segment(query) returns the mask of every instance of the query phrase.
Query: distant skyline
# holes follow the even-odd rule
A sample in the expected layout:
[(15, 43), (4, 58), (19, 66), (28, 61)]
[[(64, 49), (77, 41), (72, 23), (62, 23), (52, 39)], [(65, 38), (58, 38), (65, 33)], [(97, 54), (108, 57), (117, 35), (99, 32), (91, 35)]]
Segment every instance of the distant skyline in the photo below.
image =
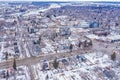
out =
[(81, 2), (88, 1), (103, 1), (108, 2), (106, 1), (115, 2), (120, 2), (120, 0), (0, 0), (1, 1), (11, 1), (9, 2), (16, 1), (44, 1), (42, 2), (49, 1), (58, 1), (62, 2), (73, 1), (73, 2), (78, 1), (83, 1)]

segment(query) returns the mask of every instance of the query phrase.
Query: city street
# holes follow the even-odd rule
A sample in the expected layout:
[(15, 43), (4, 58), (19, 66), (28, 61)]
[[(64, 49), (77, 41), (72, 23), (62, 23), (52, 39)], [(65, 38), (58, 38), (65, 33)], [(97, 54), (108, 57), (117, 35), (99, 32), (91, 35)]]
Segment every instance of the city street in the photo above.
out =
[[(83, 54), (87, 52), (88, 53), (97, 52), (101, 52), (101, 51), (106, 54), (112, 54), (114, 50), (115, 52), (116, 50), (120, 52), (120, 50), (117, 50), (116, 47), (118, 45), (120, 46), (119, 44), (115, 43), (117, 44), (111, 44), (113, 43), (109, 44), (109, 45), (106, 49), (105, 46), (106, 48), (107, 42), (106, 45), (103, 43), (97, 42), (99, 41), (94, 41), (93, 44), (93, 48), (92, 48), (89, 50), (90, 49), (86, 50), (88, 49), (84, 50), (79, 49), (81, 50), (77, 49), (79, 50), (75, 50), (72, 52), (58, 53), (52, 54), (52, 53), (45, 55), (44, 54), (36, 57), (34, 56), (35, 57), (31, 57), (23, 59), (18, 59), (16, 60), (17, 66), (26, 65), (32, 65), (38, 63), (42, 60), (48, 59), (46, 60), (50, 61), (48, 60), (54, 60), (55, 58), (59, 58), (68, 57), (72, 55)], [(9, 60), (5, 62), (0, 63), (0, 69), (4, 69), (7, 68), (12, 67), (13, 63), (12, 59), (10, 60)]]

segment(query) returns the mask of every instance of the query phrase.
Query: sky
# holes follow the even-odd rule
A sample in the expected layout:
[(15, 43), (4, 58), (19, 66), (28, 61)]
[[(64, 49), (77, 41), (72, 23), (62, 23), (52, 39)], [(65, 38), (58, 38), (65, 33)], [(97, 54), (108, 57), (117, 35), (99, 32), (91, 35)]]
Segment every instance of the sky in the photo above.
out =
[(116, 2), (120, 2), (120, 0), (0, 0), (1, 1), (60, 1), (64, 2), (67, 1), (65, 2), (70, 1), (75, 1), (73, 2), (78, 1), (105, 1)]

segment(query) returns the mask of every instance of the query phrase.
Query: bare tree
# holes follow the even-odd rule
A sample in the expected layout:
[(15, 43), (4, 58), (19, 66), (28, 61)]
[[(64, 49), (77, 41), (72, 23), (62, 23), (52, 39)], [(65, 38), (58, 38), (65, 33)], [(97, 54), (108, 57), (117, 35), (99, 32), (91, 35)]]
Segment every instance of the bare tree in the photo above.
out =
[(13, 65), (13, 69), (16, 70), (17, 70), (16, 65), (16, 59), (14, 57)]
[(116, 53), (114, 51), (112, 55), (111, 53), (111, 60), (115, 61), (116, 59)]
[(57, 69), (59, 65), (59, 62), (57, 60), (57, 58), (56, 58), (53, 63), (54, 68)]
[(70, 51), (71, 53), (73, 49), (73, 45), (71, 43), (69, 48), (70, 50)]

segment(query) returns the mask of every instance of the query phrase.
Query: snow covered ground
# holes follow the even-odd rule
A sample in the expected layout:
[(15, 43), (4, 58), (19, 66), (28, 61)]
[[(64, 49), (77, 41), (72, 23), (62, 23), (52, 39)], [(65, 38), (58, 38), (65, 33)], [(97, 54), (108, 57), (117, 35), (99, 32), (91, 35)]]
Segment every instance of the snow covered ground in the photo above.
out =
[[(35, 80), (47, 80), (45, 79), (52, 80), (110, 80), (111, 76), (114, 76), (110, 74), (109, 74), (109, 72), (107, 76), (106, 73), (103, 72), (106, 70), (111, 71), (112, 73), (113, 69), (111, 67), (112, 63), (109, 57), (107, 57), (109, 56), (105, 54), (104, 56), (104, 54), (99, 52), (100, 53), (92, 53), (84, 55), (80, 55), (80, 56), (84, 56), (87, 60), (88, 61), (82, 62), (81, 61), (76, 59), (75, 56), (70, 57), (68, 60), (68, 58), (64, 58), (68, 61), (69, 65), (66, 65), (62, 64), (64, 67), (56, 69), (53, 69), (42, 71), (42, 64), (39, 63), (35, 65), (32, 65), (32, 67), (34, 71)], [(118, 70), (119, 71), (115, 73), (120, 73), (120, 71)], [(108, 78), (108, 75), (109, 75), (110, 75), (110, 78)], [(59, 59), (60, 61), (63, 59)], [(119, 68), (117, 69), (120, 69), (120, 66)], [(120, 74), (115, 74), (118, 75)], [(73, 61), (70, 61), (71, 60)]]
[(0, 52), (0, 62), (2, 62), (6, 60), (5, 57), (6, 57), (6, 53), (9, 53), (10, 54), (8, 58), (8, 60), (12, 59), (14, 54), (15, 54), (14, 50), (10, 49), (13, 47), (5, 48), (6, 44), (7, 43), (1, 42), (3, 43), (0, 43), (1, 44), (0, 47), (1, 47)]
[(40, 13), (38, 12), (44, 12), (50, 9), (55, 8), (60, 8), (61, 6), (57, 4), (51, 4), (48, 8), (42, 9), (42, 8), (38, 10), (31, 11), (23, 15), (23, 16), (36, 15)]
[(108, 35), (107, 37), (103, 36), (99, 36), (92, 34), (86, 36), (91, 39), (95, 39), (107, 42), (108, 41), (109, 42), (116, 41), (120, 41), (120, 35), (114, 35), (116, 34), (112, 35)]
[[(27, 67), (25, 66), (19, 66), (18, 68), (17, 66), (17, 71), (15, 71), (11, 68), (0, 70), (0, 80), (6, 80), (7, 76), (9, 76), (8, 79), (9, 80), (31, 80), (29, 71)], [(7, 71), (8, 71), (8, 72), (7, 73)]]

